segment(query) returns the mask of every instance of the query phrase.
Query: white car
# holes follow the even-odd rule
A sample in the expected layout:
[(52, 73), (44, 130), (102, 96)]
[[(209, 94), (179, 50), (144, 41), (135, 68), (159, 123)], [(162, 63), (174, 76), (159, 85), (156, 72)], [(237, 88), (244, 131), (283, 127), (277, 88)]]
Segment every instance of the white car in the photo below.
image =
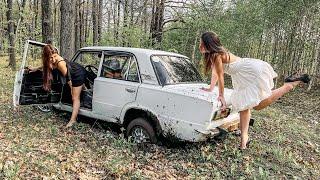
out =
[[(217, 86), (213, 93), (205, 92), (199, 88), (208, 86), (202, 79), (199, 73), (187, 57), (179, 54), (155, 50), (119, 47), (85, 47), (77, 51), (72, 60), (84, 66), (87, 71), (87, 78), (86, 85), (88, 90), (82, 92), (81, 100), (82, 102), (79, 114), (89, 117), (119, 124), (126, 129), (126, 137), (132, 137), (133, 142), (149, 142), (154, 143), (162, 136), (173, 136), (185, 141), (202, 141), (215, 136), (222, 130), (232, 131), (238, 128), (239, 122), (239, 114), (232, 111), (230, 103), (230, 95), (233, 90), (225, 89), (225, 97), (229, 108), (224, 112), (219, 111), (220, 104), (217, 100)], [(14, 105), (52, 104), (57, 109), (72, 112), (72, 105), (69, 85), (64, 85), (59, 72), (53, 71), (54, 78), (51, 92), (44, 91), (42, 87), (42, 71), (28, 72), (25, 68), (29, 59), (38, 59), (35, 57), (31, 58), (33, 49), (38, 48), (37, 52), (41, 53), (41, 48), (46, 44), (30, 40), (26, 42), (21, 69), (17, 72), (15, 82), (13, 100)], [(120, 74), (117, 78), (108, 77), (110, 61), (117, 61), (120, 66)]]

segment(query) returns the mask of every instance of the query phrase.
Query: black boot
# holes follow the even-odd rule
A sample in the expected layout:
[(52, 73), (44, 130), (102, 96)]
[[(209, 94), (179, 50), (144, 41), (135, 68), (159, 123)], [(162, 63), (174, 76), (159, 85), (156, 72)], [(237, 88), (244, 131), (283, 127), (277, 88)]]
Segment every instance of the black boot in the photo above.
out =
[(288, 76), (290, 77), (285, 78), (285, 82), (290, 82), (301, 81), (307, 84), (308, 83), (310, 82), (310, 78), (308, 74), (304, 74), (300, 75), (298, 74), (294, 74), (292, 75)]

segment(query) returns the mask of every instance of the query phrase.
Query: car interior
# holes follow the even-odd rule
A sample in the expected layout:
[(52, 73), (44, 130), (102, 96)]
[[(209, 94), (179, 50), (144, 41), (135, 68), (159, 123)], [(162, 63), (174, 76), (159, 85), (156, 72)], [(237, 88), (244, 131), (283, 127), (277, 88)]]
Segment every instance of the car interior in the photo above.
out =
[(37, 104), (56, 103), (60, 101), (62, 88), (63, 88), (63, 85), (59, 71), (55, 70), (52, 72), (53, 76), (53, 80), (51, 86), (52, 91), (48, 92), (43, 89), (43, 84), (42, 71), (39, 70), (34, 72), (30, 72), (29, 69), (25, 68), (24, 72), (24, 76), (22, 82), (20, 100), (20, 105)]
[[(81, 101), (80, 107), (83, 108), (91, 110), (92, 108), (92, 99), (93, 93), (94, 79), (97, 77), (98, 69), (101, 58), (102, 53), (97, 51), (98, 52), (92, 51), (94, 52), (80, 52), (74, 61), (80, 64), (85, 68), (86, 72), (86, 79), (84, 84), (85, 86), (82, 91), (80, 97), (80, 103)], [(71, 92), (70, 87), (67, 85), (63, 87), (63, 91), (61, 101), (62, 103), (70, 105), (72, 104)]]
[(101, 73), (101, 77), (117, 79), (128, 81), (137, 82), (139, 82), (139, 77), (138, 73), (137, 64), (133, 56), (127, 55), (118, 55), (114, 56), (105, 56), (102, 66)]
[[(68, 105), (72, 105), (71, 91), (69, 85), (64, 82), (65, 80), (61, 74), (58, 70), (53, 70), (53, 74), (52, 89), (50, 92), (46, 92), (43, 88), (43, 84), (42, 71), (40, 70), (34, 72), (30, 72), (27, 67), (25, 68), (24, 75), (22, 82), (20, 97), (20, 105), (36, 104), (57, 103), (61, 100), (61, 102)], [(116, 54), (118, 55), (105, 55), (104, 58), (101, 71), (101, 77), (117, 79), (126, 81), (139, 82), (139, 79), (137, 63), (134, 56), (125, 54), (123, 55)], [(97, 76), (98, 72), (98, 68), (101, 60), (102, 51), (86, 51), (78, 53), (78, 54), (74, 61), (80, 64), (85, 68), (86, 72), (85, 88), (83, 88), (81, 95), (81, 108), (92, 110), (92, 98), (93, 92), (94, 80)], [(38, 57), (31, 61), (33, 64), (35, 60), (39, 61), (37, 64), (41, 61), (41, 55), (38, 54)], [(41, 49), (37, 51), (41, 54)], [(35, 66), (35, 63), (30, 66)]]

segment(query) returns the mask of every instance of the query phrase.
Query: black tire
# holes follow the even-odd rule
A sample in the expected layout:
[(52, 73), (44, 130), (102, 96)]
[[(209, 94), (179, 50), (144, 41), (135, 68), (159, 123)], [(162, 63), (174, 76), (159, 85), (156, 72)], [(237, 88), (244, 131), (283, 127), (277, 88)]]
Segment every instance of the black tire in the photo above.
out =
[[(155, 131), (151, 124), (145, 119), (143, 118), (136, 118), (129, 123), (126, 129), (126, 137), (129, 138), (131, 137), (133, 142), (138, 143), (156, 143), (157, 141), (157, 139)], [(144, 140), (139, 138), (133, 134), (135, 131), (137, 132), (141, 131), (145, 134), (142, 135), (148, 136), (148, 138)], [(143, 136), (140, 136), (140, 138), (143, 138)]]

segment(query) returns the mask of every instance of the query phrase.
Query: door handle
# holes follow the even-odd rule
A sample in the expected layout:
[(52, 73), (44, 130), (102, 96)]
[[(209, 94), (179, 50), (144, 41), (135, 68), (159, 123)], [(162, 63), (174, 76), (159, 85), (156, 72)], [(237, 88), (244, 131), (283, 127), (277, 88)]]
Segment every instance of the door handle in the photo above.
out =
[(137, 92), (133, 89), (129, 88), (125, 88), (126, 91), (130, 93), (132, 93)]

